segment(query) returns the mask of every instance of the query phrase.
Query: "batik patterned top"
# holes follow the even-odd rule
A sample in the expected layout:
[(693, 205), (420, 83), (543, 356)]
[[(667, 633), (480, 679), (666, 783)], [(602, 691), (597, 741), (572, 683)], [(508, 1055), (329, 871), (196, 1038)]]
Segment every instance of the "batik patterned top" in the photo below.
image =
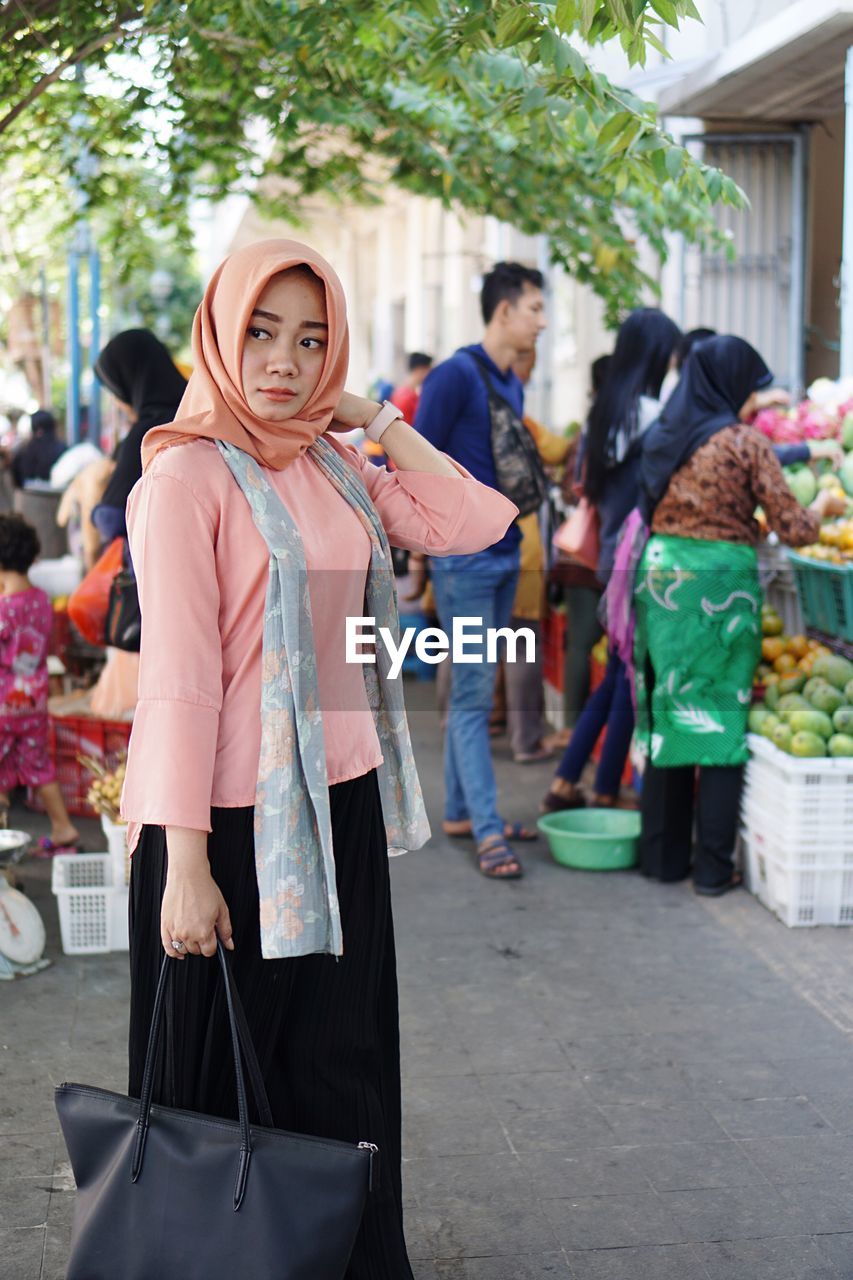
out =
[(800, 546), (817, 541), (821, 519), (800, 505), (788, 487), (779, 462), (769, 441), (753, 427), (737, 424), (719, 431), (672, 476), (667, 491), (655, 510), (652, 527), (654, 533), (688, 538), (756, 545), (763, 537), (755, 516), (756, 507), (762, 507), (769, 526), (787, 546)]

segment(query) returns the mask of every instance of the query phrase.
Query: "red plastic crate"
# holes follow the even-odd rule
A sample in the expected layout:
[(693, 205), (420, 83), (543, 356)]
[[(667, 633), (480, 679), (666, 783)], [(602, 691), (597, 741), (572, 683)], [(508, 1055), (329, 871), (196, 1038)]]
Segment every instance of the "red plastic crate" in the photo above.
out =
[[(88, 756), (102, 764), (106, 770), (112, 771), (126, 755), (132, 726), (128, 721), (106, 721), (91, 717), (59, 717), (49, 716), (49, 737), (51, 754), (55, 764), (57, 779), (70, 816), (96, 818), (97, 814), (88, 803), (87, 795), (93, 779), (91, 773), (77, 758), (80, 754)], [(43, 809), (32, 790), (28, 800), (34, 809)]]
[(564, 658), (566, 643), (566, 628), (567, 624), (565, 612), (549, 611), (544, 619), (542, 629), (543, 677), (545, 681), (559, 691), (564, 689)]
[(71, 640), (71, 625), (69, 616), (66, 611), (54, 611), (52, 629), (49, 644), (48, 653), (59, 658), (65, 663)]

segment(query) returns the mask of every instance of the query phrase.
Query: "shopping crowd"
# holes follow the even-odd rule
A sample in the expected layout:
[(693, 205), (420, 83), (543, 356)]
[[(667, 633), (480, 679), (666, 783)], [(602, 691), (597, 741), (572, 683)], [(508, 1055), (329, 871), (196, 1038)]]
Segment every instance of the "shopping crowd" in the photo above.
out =
[[(790, 493), (772, 445), (749, 424), (774, 395), (772, 371), (742, 338), (701, 331), (687, 334), (655, 307), (632, 311), (591, 373), (589, 412), (575, 430), (556, 430), (525, 415), (525, 394), (546, 320), (546, 280), (537, 269), (502, 261), (483, 277), (481, 338), (442, 361), (414, 352), (402, 385), (383, 387), (382, 403), (346, 391), (349, 334), (346, 301), (334, 269), (306, 245), (268, 240), (233, 253), (214, 273), (195, 318), (189, 381), (154, 335), (135, 329), (113, 337), (95, 367), (130, 426), (112, 459), (95, 450), (67, 469), (61, 519), (73, 523), (90, 574), (116, 546), (122, 627), (108, 622), (109, 658), (98, 682), (101, 704), (135, 710), (123, 804), (133, 865), (130, 890), (130, 1096), (151, 1078), (157, 1103), (215, 1116), (235, 1116), (229, 1016), (216, 965), (199, 961), (227, 949), (266, 1096), (254, 1102), (276, 1127), (355, 1144), (367, 1136), (383, 1153), (345, 1271), (353, 1280), (411, 1277), (402, 1225), (399, 1032), (387, 851), (418, 848), (430, 837), (400, 687), (378, 652), (374, 667), (340, 664), (345, 618), (367, 614), (393, 628), (398, 612), (432, 614), (448, 635), (457, 619), (477, 617), (484, 629), (528, 628), (537, 640), (534, 661), (447, 661), (438, 668), (436, 710), (444, 722), (444, 834), (469, 843), (485, 878), (518, 880), (525, 872), (518, 845), (536, 839), (535, 816), (584, 806), (641, 808), (641, 872), (666, 882), (692, 877), (697, 892), (718, 895), (738, 885), (734, 852), (749, 700), (761, 639), (756, 507), (785, 544), (809, 543), (838, 501), (824, 489), (807, 510)], [(44, 853), (80, 847), (46, 754), (48, 614), (28, 575), (39, 546), (21, 515), (0, 515), (0, 674), (3, 678), (1, 804), (17, 783), (42, 788), (54, 827)], [(504, 821), (493, 763), (494, 740), (504, 730), (519, 768), (555, 761), (550, 785), (532, 784), (529, 825)], [(542, 640), (546, 611), (558, 605), (567, 613), (563, 734), (550, 733), (544, 715)], [(67, 456), (47, 415), (33, 415), (33, 440), (10, 457), (16, 484), (49, 479)], [(163, 1005), (182, 1042), (148, 1062), (149, 1035), (164, 955), (175, 970)], [(605, 629), (609, 656), (601, 684), (589, 692), (590, 653)], [(96, 1214), (74, 1243), (81, 1275), (101, 1221)], [(633, 741), (636, 787), (621, 786)]]

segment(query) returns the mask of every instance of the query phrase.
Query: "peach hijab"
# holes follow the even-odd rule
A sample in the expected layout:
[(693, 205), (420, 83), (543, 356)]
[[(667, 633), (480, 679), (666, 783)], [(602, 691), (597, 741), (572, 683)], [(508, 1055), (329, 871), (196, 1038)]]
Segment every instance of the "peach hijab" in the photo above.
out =
[[(281, 470), (303, 454), (329, 426), (346, 382), (349, 356), (349, 340), (345, 299), (341, 282), (329, 263), (310, 247), (288, 239), (269, 239), (241, 248), (223, 261), (212, 276), (194, 319), (192, 337), (193, 371), (174, 422), (149, 429), (144, 438), (142, 453), (144, 471), (161, 450), (197, 437), (228, 441), (266, 467)], [(256, 416), (249, 407), (243, 392), (241, 370), (244, 340), (253, 308), (272, 276), (300, 264), (309, 267), (324, 283), (329, 330), (326, 358), (318, 386), (299, 417), (276, 425)]]

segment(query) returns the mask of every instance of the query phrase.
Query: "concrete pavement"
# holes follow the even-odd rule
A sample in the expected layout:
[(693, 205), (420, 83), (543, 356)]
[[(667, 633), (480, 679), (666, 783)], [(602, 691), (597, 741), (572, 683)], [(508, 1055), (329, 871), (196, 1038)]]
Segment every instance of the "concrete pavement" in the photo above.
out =
[[(518, 884), (489, 883), (475, 872), (471, 846), (437, 835), (426, 850), (392, 863), (403, 1034), (407, 1232), (416, 1280), (838, 1280), (853, 1274), (853, 934), (845, 930), (788, 931), (743, 892), (709, 904), (683, 886), (657, 886), (632, 873), (604, 876), (568, 872), (552, 863), (543, 844), (522, 848), (528, 875)], [(22, 875), (48, 921), (53, 968), (0, 990), (0, 1280), (59, 1280), (64, 1274), (73, 1187), (52, 1106), (53, 1084), (68, 1078), (124, 1089), (127, 992), (126, 956), (68, 958), (61, 955), (47, 863), (26, 863)], [(434, 830), (441, 829), (440, 741), (430, 685), (408, 684), (410, 719)], [(550, 774), (547, 766), (519, 768), (499, 741), (495, 752), (506, 816), (531, 821)]]

